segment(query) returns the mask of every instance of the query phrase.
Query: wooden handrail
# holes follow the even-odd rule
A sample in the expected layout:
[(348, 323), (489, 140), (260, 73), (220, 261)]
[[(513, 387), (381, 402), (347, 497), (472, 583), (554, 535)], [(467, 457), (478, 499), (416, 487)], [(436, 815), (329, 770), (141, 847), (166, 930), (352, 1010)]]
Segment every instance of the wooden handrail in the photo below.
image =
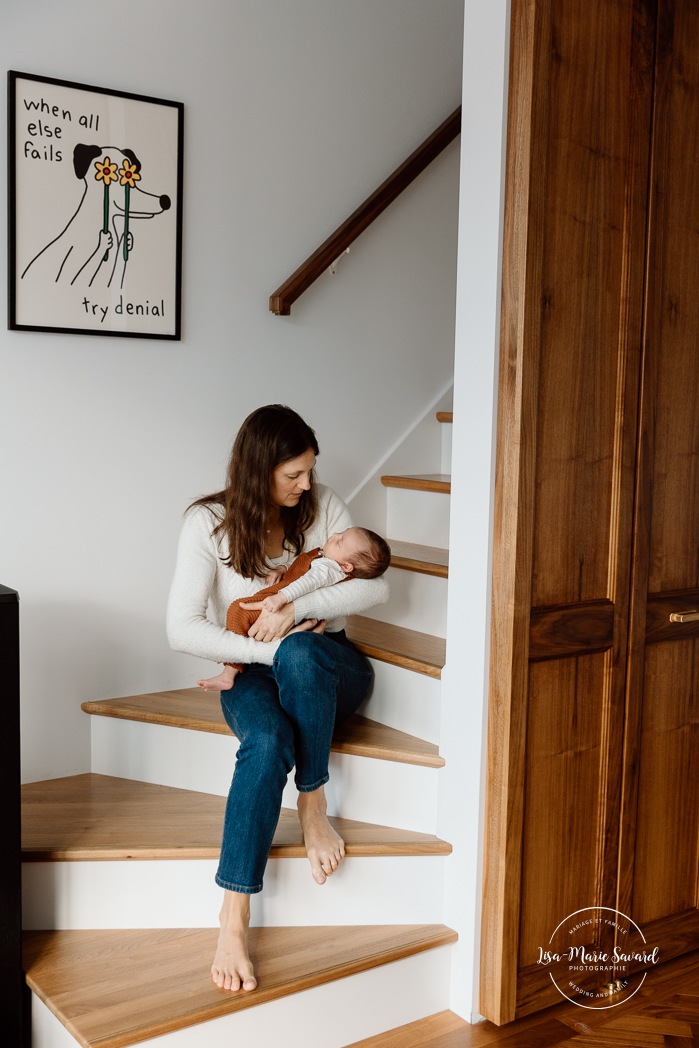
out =
[(459, 106), (389, 177), (270, 297), (268, 308), (277, 315), (289, 315), (294, 301), (327, 269), (340, 257), (347, 248), (385, 209), (444, 149), (459, 134), (461, 126), (461, 108)]

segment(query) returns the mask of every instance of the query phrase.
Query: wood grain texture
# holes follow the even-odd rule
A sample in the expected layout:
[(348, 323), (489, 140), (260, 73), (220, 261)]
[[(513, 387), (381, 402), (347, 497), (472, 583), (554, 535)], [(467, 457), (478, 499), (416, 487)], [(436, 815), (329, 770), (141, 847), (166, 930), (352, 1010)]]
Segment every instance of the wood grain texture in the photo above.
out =
[[(495, 496), (488, 768), (483, 912), (481, 1012), (498, 1023), (551, 1002), (544, 982), (532, 982), (530, 948), (546, 922), (564, 919), (552, 907), (577, 895), (573, 909), (596, 902), (612, 906), (616, 899), (623, 720), (642, 319), (654, 25), (645, 0), (609, 4), (602, 0), (512, 0), (502, 310)], [(544, 832), (547, 824), (573, 836), (568, 851)], [(540, 847), (551, 843), (555, 850), (543, 873)], [(589, 848), (579, 862), (569, 863), (570, 848)], [(563, 709), (569, 719), (565, 736), (558, 721)]]
[(698, 920), (699, 792), (699, 711), (696, 700), (699, 641), (690, 638), (651, 646), (647, 650), (645, 666), (642, 721), (639, 752), (634, 881), (632, 904), (636, 920), (644, 926), (670, 914), (682, 915), (683, 920), (696, 925)]
[[(522, 868), (519, 899), (520, 911), (517, 1002), (520, 1015), (557, 1003), (560, 996), (546, 969), (537, 963), (539, 945), (548, 942), (558, 922), (584, 905), (594, 905), (604, 889), (601, 868), (605, 853), (599, 839), (601, 822), (608, 805), (609, 780), (608, 769), (609, 708), (596, 697), (604, 695), (610, 668), (611, 654), (603, 653), (591, 656), (531, 663), (527, 728), (528, 737), (524, 781), (524, 821), (522, 841)], [(596, 929), (594, 938), (586, 941), (585, 945), (611, 949), (613, 942), (606, 942), (602, 929)], [(609, 858), (610, 866), (616, 857), (615, 851)]]
[(335, 262), (347, 248), (459, 134), (461, 126), (461, 107), (459, 107), (397, 168), (301, 266), (270, 296), (269, 309), (277, 315), (290, 315), (291, 306), (306, 289)]
[(346, 634), (359, 650), (370, 657), (439, 679), (446, 657), (446, 647), (444, 639), (362, 616), (352, 616), (347, 620)]
[(669, 624), (669, 612), (693, 610), (699, 586), (699, 421), (697, 336), (699, 315), (695, 276), (699, 268), (699, 244), (695, 231), (699, 222), (699, 185), (695, 176), (698, 151), (699, 91), (699, 7), (689, 0), (658, 3), (647, 274), (646, 321), (643, 336), (644, 363), (638, 450), (638, 486), (629, 665), (620, 868), (619, 908), (629, 905), (650, 930), (668, 958), (693, 946), (699, 933), (699, 900), (697, 890), (697, 853), (699, 846), (699, 738), (696, 709), (697, 683), (697, 632), (695, 623)]
[(541, 192), (546, 176), (546, 151), (533, 144), (539, 123), (544, 122), (548, 90), (543, 90), (544, 77), (538, 75), (536, 5), (512, 0), (511, 17), (503, 251), (502, 298), (494, 504), (489, 695), (479, 1010), (489, 1019), (499, 1024), (513, 1020), (516, 1004), (519, 906), (523, 812), (522, 804), (526, 703), (516, 697), (526, 695), (532, 574), (518, 565), (531, 564), (532, 534), (531, 508), (536, 444), (535, 381), (539, 341), (532, 309), (526, 308), (529, 297), (541, 297), (540, 284), (528, 270), (528, 256), (542, 252)]
[[(226, 798), (110, 776), (87, 774), (26, 784), (22, 788), (22, 860), (26, 862), (218, 858)], [(451, 846), (433, 835), (331, 816), (330, 822), (344, 839), (348, 856), (415, 855), (441, 855), (450, 853)], [(299, 858), (307, 855), (296, 810), (284, 808), (281, 813), (270, 852), (270, 858)]]
[(251, 953), (259, 983), (255, 992), (234, 994), (217, 989), (211, 981), (209, 970), (218, 934), (216, 929), (25, 932), (24, 962), (29, 986), (63, 1023), (83, 1048), (124, 1048), (135, 1043), (251, 1007), (455, 941), (457, 935), (443, 925), (410, 926), (251, 928)]
[(381, 482), (384, 486), (405, 489), (445, 494), (449, 494), (451, 490), (451, 477), (446, 474), (420, 474), (418, 475), (385, 475), (381, 477)]
[(647, 983), (638, 995), (618, 1008), (598, 1011), (584, 1010), (572, 1003), (562, 1002), (541, 1014), (526, 1016), (501, 1028), (488, 1021), (471, 1025), (450, 1012), (441, 1012), (418, 1021), (354, 1043), (345, 1048), (699, 1048), (699, 954), (695, 953), (662, 965), (649, 974)]
[(699, 637), (699, 621), (691, 621), (680, 623), (670, 621), (671, 613), (687, 613), (699, 609), (699, 588), (671, 593), (649, 593), (647, 597), (645, 629), (645, 638), (647, 644), (686, 639)]
[(601, 600), (569, 605), (561, 605), (551, 608), (532, 608), (530, 625), (529, 656), (531, 660), (567, 657), (604, 651), (612, 646), (614, 625), (614, 606), (611, 601)]
[(332, 745), (334, 751), (435, 768), (444, 767), (444, 759), (439, 755), (438, 746), (364, 717), (355, 715), (336, 728)]
[[(232, 734), (224, 719), (217, 695), (195, 688), (86, 702), (81, 705), (83, 711), (90, 714), (227, 735)], [(355, 714), (342, 724), (337, 730), (331, 747), (334, 751), (405, 763), (411, 763), (433, 767), (442, 767), (444, 762), (439, 755), (437, 746), (418, 738)]]
[(699, 180), (693, 176), (697, 165), (699, 113), (699, 7), (690, 0), (659, 3), (656, 89), (653, 134), (653, 161), (647, 309), (645, 344), (647, 358), (642, 419), (642, 470), (652, 470), (652, 488), (643, 483), (642, 519), (649, 529), (648, 592), (699, 588), (699, 437), (697, 419), (697, 390), (699, 386), (699, 354), (696, 347), (699, 328), (699, 295), (695, 292), (698, 258), (696, 230), (699, 226)]
[(449, 551), (445, 549), (390, 539), (389, 544), (392, 552), (391, 566), (418, 573), (431, 575), (442, 578), (448, 578)]

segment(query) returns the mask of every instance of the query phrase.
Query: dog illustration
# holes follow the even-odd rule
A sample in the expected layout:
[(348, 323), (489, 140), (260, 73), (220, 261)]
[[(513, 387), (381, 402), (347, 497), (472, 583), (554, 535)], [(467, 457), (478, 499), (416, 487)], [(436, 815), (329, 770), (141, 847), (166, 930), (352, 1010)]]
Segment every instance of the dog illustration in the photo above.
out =
[(77, 144), (73, 152), (73, 166), (76, 178), (84, 183), (82, 196), (77, 208), (62, 231), (36, 254), (22, 272), (21, 279), (39, 272), (55, 283), (93, 285), (97, 277), (108, 286), (123, 286), (128, 260), (134, 245), (133, 233), (129, 227), (131, 221), (153, 218), (172, 207), (169, 195), (148, 192), (141, 188), (141, 163), (132, 150), (108, 146)]

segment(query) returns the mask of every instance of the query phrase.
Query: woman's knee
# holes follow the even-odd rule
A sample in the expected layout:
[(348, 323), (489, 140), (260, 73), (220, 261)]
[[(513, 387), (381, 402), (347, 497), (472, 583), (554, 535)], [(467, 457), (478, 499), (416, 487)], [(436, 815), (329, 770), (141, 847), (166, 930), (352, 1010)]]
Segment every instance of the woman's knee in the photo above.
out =
[(263, 724), (256, 729), (247, 733), (240, 746), (237, 760), (255, 764), (263, 777), (277, 769), (283, 769), (285, 775), (291, 770), (295, 763), (293, 728), (286, 724)]
[(302, 631), (288, 636), (282, 641), (274, 657), (275, 677), (280, 673), (287, 674), (313, 675), (319, 670), (325, 672), (334, 670), (334, 661), (322, 641), (322, 635), (316, 634), (310, 631)]

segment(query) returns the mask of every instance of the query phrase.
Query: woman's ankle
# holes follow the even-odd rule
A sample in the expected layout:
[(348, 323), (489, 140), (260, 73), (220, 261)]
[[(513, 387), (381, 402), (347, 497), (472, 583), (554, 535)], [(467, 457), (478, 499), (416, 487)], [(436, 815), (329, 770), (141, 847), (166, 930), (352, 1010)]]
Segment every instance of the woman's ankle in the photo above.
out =
[(222, 924), (234, 925), (244, 930), (248, 929), (250, 918), (250, 894), (224, 889), (224, 897), (220, 915), (220, 920)]
[(303, 812), (316, 813), (316, 812), (325, 814), (327, 810), (327, 802), (323, 785), (314, 791), (300, 791), (297, 800), (297, 806), (299, 811)]

